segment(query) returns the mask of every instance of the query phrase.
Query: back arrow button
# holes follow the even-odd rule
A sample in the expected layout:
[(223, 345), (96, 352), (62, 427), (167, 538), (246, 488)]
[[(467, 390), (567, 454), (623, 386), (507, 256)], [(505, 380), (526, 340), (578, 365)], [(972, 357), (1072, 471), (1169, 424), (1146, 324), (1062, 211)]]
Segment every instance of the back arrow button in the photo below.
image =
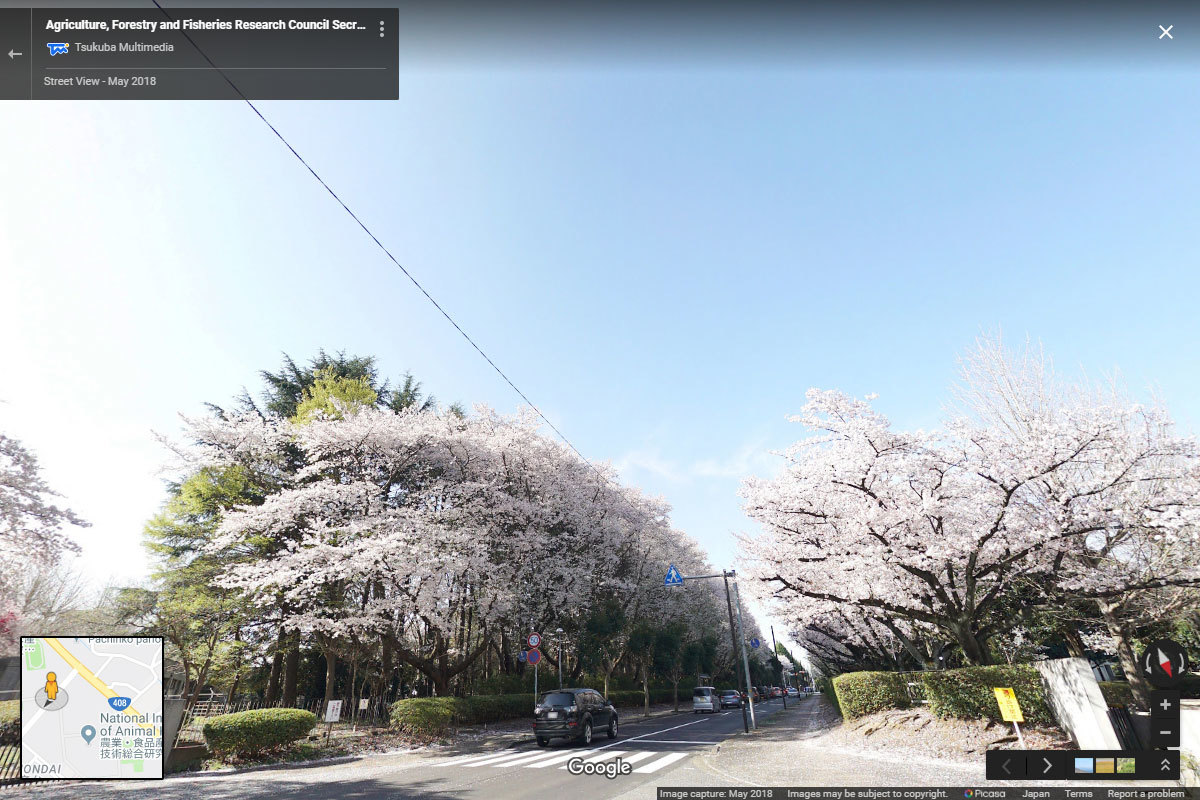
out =
[(11, 48), (8, 54), (10, 60), (15, 59), (16, 56), (23, 56), (23, 52), (14, 52)]

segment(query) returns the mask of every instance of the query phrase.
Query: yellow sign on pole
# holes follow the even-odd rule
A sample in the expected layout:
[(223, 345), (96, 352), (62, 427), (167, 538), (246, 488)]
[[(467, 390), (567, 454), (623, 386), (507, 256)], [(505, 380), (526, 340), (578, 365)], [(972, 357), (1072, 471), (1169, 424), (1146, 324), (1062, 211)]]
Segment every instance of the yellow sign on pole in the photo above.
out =
[(996, 697), (1003, 719), (1009, 722), (1024, 722), (1023, 715), (1015, 694), (1012, 688), (994, 688), (994, 693)]

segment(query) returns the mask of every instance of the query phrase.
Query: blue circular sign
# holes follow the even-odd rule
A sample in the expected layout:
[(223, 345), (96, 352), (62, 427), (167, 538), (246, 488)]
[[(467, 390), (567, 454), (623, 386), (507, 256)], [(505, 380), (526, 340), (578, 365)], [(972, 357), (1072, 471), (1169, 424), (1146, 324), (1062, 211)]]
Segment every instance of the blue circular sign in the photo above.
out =
[(527, 661), (532, 665), (536, 665), (540, 662), (542, 655), (538, 649), (532, 649), (527, 652)]
[(756, 638), (752, 638), (750, 642), (751, 646), (756, 649), (760, 646), (760, 640)]
[(519, 651), (517, 658), (520, 663), (525, 663), (527, 659), (525, 651)]

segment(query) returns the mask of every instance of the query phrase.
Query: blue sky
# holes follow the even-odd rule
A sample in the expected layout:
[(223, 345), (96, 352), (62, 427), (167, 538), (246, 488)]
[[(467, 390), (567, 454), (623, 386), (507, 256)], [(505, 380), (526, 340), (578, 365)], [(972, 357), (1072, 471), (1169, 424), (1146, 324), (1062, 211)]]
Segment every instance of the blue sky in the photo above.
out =
[[(705, 544), (717, 565), (732, 563), (735, 531), (749, 528), (735, 497), (741, 475), (774, 471), (769, 449), (785, 447), (802, 432), (786, 421), (810, 386), (879, 393), (879, 406), (901, 426), (936, 426), (958, 356), (982, 330), (1041, 339), (1061, 367), (1097, 373), (1119, 367), (1135, 390), (1154, 385), (1180, 420), (1194, 430), (1200, 414), (1196, 197), (1200, 119), (1190, 70), (1050, 67), (1003, 71), (986, 65), (913, 68), (650, 64), (620, 70), (588, 64), (509, 68), (438, 63), (404, 69), (399, 103), (260, 103), (260, 107), (452, 314), (587, 456), (617, 463), (626, 479), (670, 500), (676, 524)], [(411, 370), (439, 399), (514, 409), (518, 400), (244, 107), (233, 103), (59, 103), (5, 103), (0, 170), (0, 336), (6, 345), (0, 389), (0, 425), (40, 453), (49, 479), (95, 527), (77, 534), (94, 580), (135, 579), (146, 571), (139, 530), (164, 497), (158, 468), (167, 457), (150, 432), (176, 433), (178, 412), (199, 413), (204, 401), (226, 402), (287, 352), (301, 359), (321, 348), (376, 355), (386, 375)]]

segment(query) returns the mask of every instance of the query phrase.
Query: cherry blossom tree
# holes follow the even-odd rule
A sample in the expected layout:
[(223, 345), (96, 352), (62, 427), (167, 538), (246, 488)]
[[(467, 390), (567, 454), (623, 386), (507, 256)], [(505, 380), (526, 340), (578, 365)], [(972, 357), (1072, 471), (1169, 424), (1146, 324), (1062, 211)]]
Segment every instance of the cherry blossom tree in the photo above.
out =
[(66, 526), (88, 527), (87, 523), (70, 510), (51, 503), (51, 498), (56, 496), (42, 477), (36, 456), (16, 439), (0, 434), (0, 618), (6, 620), (0, 627), (0, 635), (15, 628), (17, 621), (14, 593), (23, 574), (30, 570), (55, 565), (64, 554), (79, 552), (79, 547), (63, 532)]
[(1165, 591), (1184, 603), (1198, 579), (1197, 514), (1200, 502), (1195, 440), (1177, 435), (1163, 410), (1059, 388), (1046, 380), (1046, 364), (1028, 355), (1017, 370), (985, 344), (968, 370), (963, 393), (969, 413), (956, 413), (941, 432), (897, 432), (869, 403), (837, 392), (810, 391), (800, 422), (815, 434), (786, 451), (784, 471), (774, 479), (748, 478), (743, 488), (746, 512), (762, 526), (762, 534), (744, 539), (743, 552), (751, 570), (782, 610), (805, 622), (818, 622), (835, 609), (870, 616), (913, 650), (898, 621), (934, 629), (956, 642), (970, 663), (989, 663), (988, 639), (1015, 626), (1014, 606), (1090, 598), (1115, 615), (1109, 629), (1121, 639), (1116, 609), (1161, 602)]

